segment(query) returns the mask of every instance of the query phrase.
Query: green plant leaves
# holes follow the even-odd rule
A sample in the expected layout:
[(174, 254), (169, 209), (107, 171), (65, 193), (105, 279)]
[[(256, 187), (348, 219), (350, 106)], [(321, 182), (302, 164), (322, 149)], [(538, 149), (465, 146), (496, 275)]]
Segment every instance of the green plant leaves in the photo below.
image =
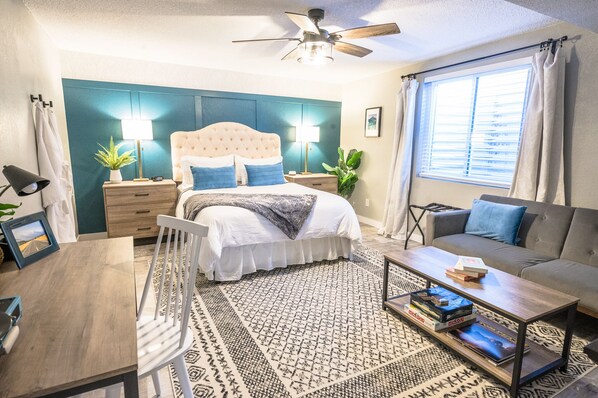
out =
[(0, 220), (4, 217), (12, 216), (16, 213), (14, 209), (20, 208), (21, 204), (20, 202), (18, 205), (6, 203), (0, 203)]
[(109, 147), (107, 148), (102, 145), (98, 143), (101, 149), (93, 157), (104, 167), (110, 168), (112, 170), (117, 170), (125, 166), (136, 162), (136, 158), (132, 154), (135, 150), (129, 150), (119, 155), (118, 151), (123, 144), (114, 145), (113, 137), (111, 137)]
[(339, 194), (347, 199), (351, 196), (355, 188), (355, 184), (359, 179), (355, 171), (353, 171), (360, 167), (363, 151), (357, 151), (356, 149), (352, 149), (348, 152), (346, 160), (345, 157), (344, 151), (340, 146), (338, 149), (339, 158), (337, 167), (333, 167), (323, 162), (322, 165), (327, 172), (338, 177), (338, 190)]

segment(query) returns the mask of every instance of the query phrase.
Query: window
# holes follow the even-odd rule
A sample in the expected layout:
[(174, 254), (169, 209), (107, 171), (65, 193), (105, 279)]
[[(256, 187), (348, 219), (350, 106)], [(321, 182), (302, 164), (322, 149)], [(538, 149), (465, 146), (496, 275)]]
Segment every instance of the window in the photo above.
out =
[(439, 76), (424, 80), (424, 91), (420, 126), (421, 146), (419, 170), (418, 176), (493, 186), (510, 187), (516, 162), (531, 78), (531, 66), (528, 59), (512, 62)]

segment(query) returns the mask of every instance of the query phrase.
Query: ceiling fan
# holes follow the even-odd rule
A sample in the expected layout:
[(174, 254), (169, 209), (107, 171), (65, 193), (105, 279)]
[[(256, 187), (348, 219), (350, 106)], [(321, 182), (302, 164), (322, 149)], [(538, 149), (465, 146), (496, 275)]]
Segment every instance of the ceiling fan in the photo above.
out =
[(401, 32), (396, 23), (390, 23), (353, 28), (330, 33), (326, 30), (318, 27), (319, 22), (324, 19), (325, 12), (321, 9), (310, 9), (306, 15), (290, 12), (284, 12), (303, 32), (303, 38), (293, 37), (241, 40), (234, 40), (233, 43), (269, 41), (298, 41), (299, 43), (295, 48), (284, 56), (282, 60), (292, 59), (296, 57), (299, 62), (307, 64), (322, 64), (332, 62), (332, 47), (339, 51), (353, 56), (362, 57), (370, 54), (372, 50), (353, 44), (342, 41), (340, 39), (354, 39), (396, 34)]

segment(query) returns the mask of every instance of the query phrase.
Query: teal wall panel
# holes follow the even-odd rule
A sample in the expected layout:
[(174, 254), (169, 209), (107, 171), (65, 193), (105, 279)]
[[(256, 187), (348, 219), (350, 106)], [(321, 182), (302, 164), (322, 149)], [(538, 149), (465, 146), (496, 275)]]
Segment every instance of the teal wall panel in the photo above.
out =
[(328, 105), (308, 104), (304, 106), (303, 125), (312, 125), (320, 127), (320, 142), (316, 144), (310, 144), (309, 161), (309, 171), (324, 172), (324, 168), (320, 165), (324, 162), (334, 166), (337, 162), (338, 156), (338, 148), (340, 145), (340, 128), (341, 108)]
[(202, 125), (205, 126), (219, 122), (235, 122), (244, 124), (256, 130), (257, 123), (256, 100), (248, 99), (226, 98), (211, 97), (203, 96), (201, 101)]
[[(310, 144), (310, 171), (322, 172), (321, 162), (336, 163), (336, 150), (340, 143), (340, 120), (341, 106), (339, 102), (225, 92), (90, 81), (63, 79), (69, 141), (77, 207), (78, 224), (80, 233), (102, 232), (106, 230), (103, 206), (102, 183), (109, 179), (109, 172), (98, 164), (92, 157), (98, 148), (97, 143), (107, 144), (112, 135), (117, 143), (124, 142), (123, 150), (134, 149), (134, 141), (122, 141), (120, 119), (137, 118), (153, 120), (154, 140), (143, 142), (144, 176), (162, 175), (167, 178), (172, 178), (170, 150), (170, 134), (175, 131), (186, 131), (195, 130), (220, 121), (232, 121), (242, 123), (260, 131), (275, 133), (280, 135), (285, 172), (292, 170), (302, 171), (303, 165), (303, 146), (295, 141), (295, 126), (303, 124), (321, 126), (320, 143)], [(123, 179), (130, 180), (136, 176), (138, 166), (132, 165), (122, 169)]]
[(257, 130), (265, 132), (275, 132), (281, 136), (281, 153), (284, 159), (284, 170), (286, 174), (289, 170), (302, 171), (301, 143), (295, 142), (295, 126), (301, 125), (302, 121), (302, 104), (294, 102), (268, 101), (259, 101), (259, 112), (260, 118)]

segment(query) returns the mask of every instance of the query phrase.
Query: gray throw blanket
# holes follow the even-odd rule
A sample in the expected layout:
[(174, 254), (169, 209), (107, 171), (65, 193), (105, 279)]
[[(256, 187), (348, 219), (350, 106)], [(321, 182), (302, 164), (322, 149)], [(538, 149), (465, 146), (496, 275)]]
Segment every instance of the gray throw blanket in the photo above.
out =
[(295, 239), (309, 215), (317, 199), (317, 195), (307, 194), (298, 194), (294, 195), (288, 194), (283, 195), (263, 194), (235, 194), (216, 193), (212, 194), (197, 194), (189, 198), (184, 204), (184, 218), (188, 220), (195, 220), (198, 213), (206, 207), (215, 206), (233, 206), (245, 208), (263, 216), (277, 227), (291, 239)]

